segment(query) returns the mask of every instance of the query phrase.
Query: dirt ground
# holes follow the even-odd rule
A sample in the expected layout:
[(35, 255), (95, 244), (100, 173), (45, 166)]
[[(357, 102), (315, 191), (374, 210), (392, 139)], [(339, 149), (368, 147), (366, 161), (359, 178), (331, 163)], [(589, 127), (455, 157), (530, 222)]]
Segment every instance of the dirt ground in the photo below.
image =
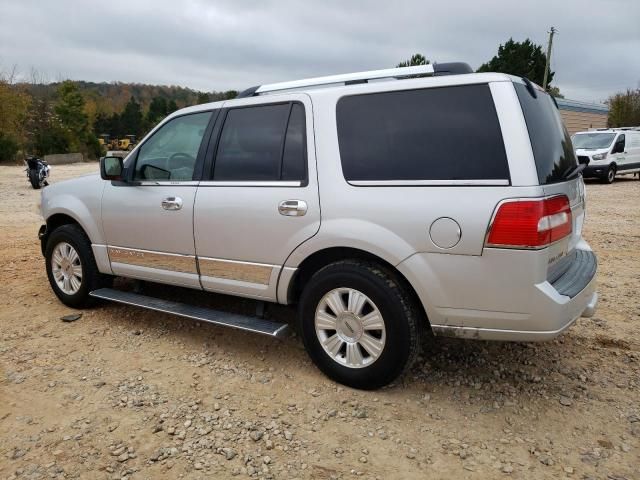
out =
[[(36, 234), (41, 221), (37, 211), (40, 193), (31, 189), (20, 167), (0, 166), (0, 387), (0, 478), (208, 479), (213, 478), (368, 478), (391, 479), (422, 478), (499, 478), (640, 479), (640, 181), (628, 178), (609, 185), (588, 182), (586, 236), (599, 257), (599, 310), (593, 319), (582, 319), (564, 335), (554, 341), (536, 344), (436, 340), (399, 384), (374, 392), (354, 391), (331, 382), (311, 364), (295, 334), (282, 341), (114, 304), (105, 304), (85, 312), (77, 322), (63, 323), (60, 317), (75, 312), (59, 303), (49, 288)], [(97, 170), (97, 163), (52, 167), (52, 182)], [(251, 301), (209, 294), (203, 301), (235, 311), (252, 311)], [(271, 317), (286, 320), (294, 318), (287, 308), (270, 309)], [(178, 291), (178, 298), (195, 294)]]

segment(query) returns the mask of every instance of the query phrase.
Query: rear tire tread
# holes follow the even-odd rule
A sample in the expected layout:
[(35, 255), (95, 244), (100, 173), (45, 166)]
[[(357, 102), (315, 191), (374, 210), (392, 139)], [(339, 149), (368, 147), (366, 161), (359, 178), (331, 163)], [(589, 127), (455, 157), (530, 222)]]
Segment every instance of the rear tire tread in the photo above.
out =
[[(420, 353), (425, 327), (426, 320), (420, 307), (403, 280), (396, 273), (381, 265), (371, 261), (355, 259), (348, 259), (332, 263), (320, 269), (311, 277), (302, 294), (299, 307), (299, 326), (307, 350), (318, 367), (326, 374), (335, 380), (353, 387), (367, 390), (379, 388), (395, 381), (403, 376), (411, 367)], [(317, 283), (330, 276), (341, 273), (359, 276), (366, 282), (371, 282), (371, 275), (375, 276), (378, 284), (373, 287), (382, 287), (389, 300), (400, 307), (402, 319), (406, 322), (408, 333), (407, 341), (408, 345), (406, 358), (401, 365), (390, 365), (386, 371), (374, 378), (367, 377), (363, 379), (344, 378), (334, 373), (337, 367), (330, 363), (334, 360), (321, 358), (318, 362), (312, 352), (312, 347), (309, 340), (304, 332), (304, 322), (309, 322), (314, 320), (305, 317), (304, 311), (308, 309), (309, 296), (312, 296)], [(385, 322), (391, 320), (385, 316)]]

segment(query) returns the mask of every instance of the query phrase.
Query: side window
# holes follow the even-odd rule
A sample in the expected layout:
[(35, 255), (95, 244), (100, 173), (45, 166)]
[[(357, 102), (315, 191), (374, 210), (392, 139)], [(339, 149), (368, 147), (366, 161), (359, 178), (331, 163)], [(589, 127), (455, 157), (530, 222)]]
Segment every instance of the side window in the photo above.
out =
[(199, 148), (212, 112), (204, 112), (177, 117), (164, 125), (147, 141), (140, 147), (137, 157), (134, 174), (134, 180), (142, 181), (146, 180), (165, 181), (188, 181), (192, 180)]
[(307, 160), (305, 140), (305, 124), (304, 109), (301, 104), (293, 104), (291, 112), (285, 141), (282, 164), (282, 172), (281, 179), (287, 181), (304, 180), (306, 177), (306, 168)]
[(613, 153), (623, 153), (625, 150), (625, 144), (626, 140), (624, 134), (621, 134), (616, 141), (614, 148)]
[(260, 181), (303, 180), (306, 175), (306, 162), (304, 132), (304, 108), (298, 103), (275, 104), (231, 109), (227, 114), (222, 130), (215, 160), (213, 181)]
[(501, 131), (489, 86), (485, 84), (398, 91), (341, 97), (337, 105), (337, 129), (343, 173), (347, 181), (478, 180), (509, 180), (509, 171)]

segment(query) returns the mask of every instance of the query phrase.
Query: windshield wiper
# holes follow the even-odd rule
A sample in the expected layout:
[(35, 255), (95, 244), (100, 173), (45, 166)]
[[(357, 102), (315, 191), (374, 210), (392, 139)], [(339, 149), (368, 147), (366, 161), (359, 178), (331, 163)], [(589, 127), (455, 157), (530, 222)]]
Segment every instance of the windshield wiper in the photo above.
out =
[(580, 163), (575, 167), (571, 168), (571, 167), (563, 174), (561, 178), (564, 180), (570, 180), (576, 177), (586, 168), (587, 164)]

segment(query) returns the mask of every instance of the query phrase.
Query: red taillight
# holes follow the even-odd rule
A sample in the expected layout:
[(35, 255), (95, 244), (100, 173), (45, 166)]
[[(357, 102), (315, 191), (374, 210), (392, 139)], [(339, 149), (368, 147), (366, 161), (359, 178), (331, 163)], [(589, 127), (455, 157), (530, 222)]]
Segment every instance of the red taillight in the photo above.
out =
[(567, 196), (561, 195), (538, 200), (508, 200), (500, 205), (488, 233), (486, 245), (493, 247), (540, 248), (571, 234), (572, 230), (572, 214)]

